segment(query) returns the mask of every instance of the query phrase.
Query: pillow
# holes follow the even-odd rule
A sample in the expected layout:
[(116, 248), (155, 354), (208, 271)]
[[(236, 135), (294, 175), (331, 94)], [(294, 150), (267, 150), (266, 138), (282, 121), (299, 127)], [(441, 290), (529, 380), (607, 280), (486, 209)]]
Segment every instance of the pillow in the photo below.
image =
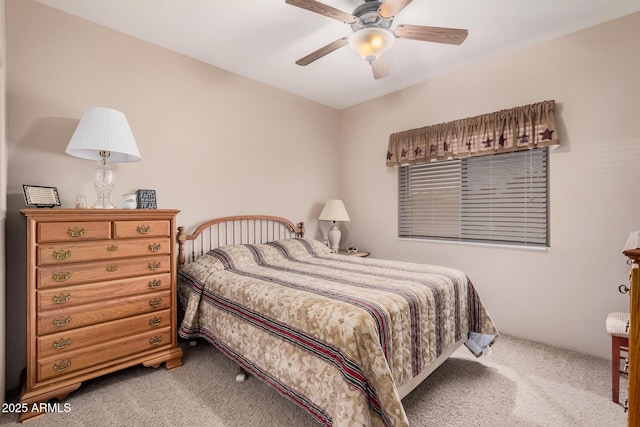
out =
[(284, 255), (288, 258), (299, 260), (307, 258), (320, 256), (332, 252), (326, 245), (319, 241), (313, 239), (297, 238), (292, 239), (286, 239), (277, 241), (269, 244), (278, 247)]
[(294, 259), (298, 260), (321, 255), (331, 252), (329, 248), (321, 242), (311, 239), (293, 238), (295, 239), (284, 239), (273, 242), (258, 244), (245, 244), (229, 245), (214, 249), (208, 252), (205, 257), (201, 257), (198, 262), (205, 258), (204, 262), (208, 264), (209, 268), (225, 269), (240, 268), (262, 265), (266, 263), (276, 263), (281, 262), (287, 259)]
[(255, 245), (243, 244), (225, 246), (211, 250), (206, 255), (208, 257), (216, 259), (224, 269), (241, 268), (249, 266), (255, 266), (260, 264), (258, 254), (255, 250)]

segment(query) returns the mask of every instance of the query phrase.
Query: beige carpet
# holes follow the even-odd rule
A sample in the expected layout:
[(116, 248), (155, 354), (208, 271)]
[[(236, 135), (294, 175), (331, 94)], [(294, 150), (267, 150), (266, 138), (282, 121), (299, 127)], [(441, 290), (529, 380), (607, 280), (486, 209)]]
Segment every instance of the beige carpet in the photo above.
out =
[[(421, 385), (402, 401), (412, 426), (581, 426), (626, 426), (626, 416), (621, 406), (610, 402), (610, 361), (502, 335), (494, 346), (491, 357), (476, 359), (463, 346)], [(235, 367), (227, 358), (207, 344), (201, 343), (195, 347), (185, 346), (184, 366), (173, 371), (146, 368), (139, 366), (88, 382), (65, 400), (70, 406), (70, 413), (51, 413), (27, 423), (28, 427), (53, 426), (210, 426), (215, 427), (268, 426), (317, 427), (316, 423), (300, 409), (251, 376), (245, 383), (235, 383)], [(2, 414), (0, 425), (15, 425), (18, 415)], [(620, 388), (626, 389), (624, 378)]]

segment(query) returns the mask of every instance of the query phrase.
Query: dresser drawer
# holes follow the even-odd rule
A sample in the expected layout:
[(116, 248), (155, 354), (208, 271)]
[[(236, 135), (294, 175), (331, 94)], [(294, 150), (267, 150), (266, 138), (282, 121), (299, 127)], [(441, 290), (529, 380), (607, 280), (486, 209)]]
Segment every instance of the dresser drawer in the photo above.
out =
[(87, 222), (77, 222), (41, 222), (37, 224), (37, 237), (36, 239), (38, 243), (46, 242), (67, 241), (111, 239), (111, 222), (107, 221)]
[(37, 332), (38, 336), (70, 330), (77, 328), (132, 316), (166, 309), (171, 307), (171, 292), (160, 292), (123, 299), (110, 300), (102, 303), (98, 303), (44, 312), (37, 314)]
[(155, 273), (169, 272), (171, 265), (171, 257), (167, 255), (159, 255), (152, 257), (145, 257), (126, 259), (118, 259), (101, 262), (92, 262), (41, 267), (37, 267), (37, 281), (36, 285), (38, 289), (67, 286), (69, 285), (147, 275)]
[(137, 316), (71, 330), (64, 332), (52, 334), (37, 338), (37, 345), (38, 359), (63, 355), (70, 352), (102, 344), (108, 341), (159, 329), (170, 326), (172, 321), (172, 311), (168, 309)]
[(114, 229), (114, 237), (119, 238), (155, 237), (170, 237), (170, 221), (155, 220), (147, 221), (140, 220), (138, 221), (113, 221)]
[(67, 356), (44, 359), (38, 362), (37, 371), (37, 380), (42, 381), (62, 376), (87, 368), (96, 367), (102, 363), (107, 362), (133, 354), (155, 349), (171, 344), (171, 327), (158, 330), (109, 342), (98, 346), (87, 348), (83, 351), (75, 352), (70, 352)]
[(42, 244), (37, 246), (37, 265), (43, 265), (64, 264), (68, 263), (121, 258), (159, 254), (168, 254), (172, 251), (169, 237), (160, 237), (158, 238), (108, 240), (93, 242), (78, 242), (80, 243), (67, 242), (55, 244)]
[(170, 273), (162, 273), (153, 275), (80, 285), (51, 289), (41, 289), (37, 290), (37, 305), (38, 311), (43, 311), (54, 310), (118, 298), (126, 298), (134, 295), (153, 292), (162, 291), (170, 289), (172, 277)]

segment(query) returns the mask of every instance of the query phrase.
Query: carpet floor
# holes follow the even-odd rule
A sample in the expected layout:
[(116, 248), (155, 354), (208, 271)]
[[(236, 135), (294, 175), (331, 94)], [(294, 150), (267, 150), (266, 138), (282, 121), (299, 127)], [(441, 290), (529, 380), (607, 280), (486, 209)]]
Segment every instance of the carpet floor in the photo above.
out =
[[(513, 337), (503, 335), (497, 341), (490, 356), (476, 359), (464, 346), (402, 401), (412, 427), (466, 426), (491, 427), (511, 426), (552, 427), (564, 426), (625, 427), (628, 420), (621, 405), (611, 402), (610, 361)], [(68, 411), (47, 414), (28, 422), (28, 427), (85, 426), (186, 426), (237, 427), (242, 426), (315, 427), (319, 425), (302, 410), (253, 377), (242, 383), (235, 382), (236, 367), (232, 362), (208, 344), (202, 342), (195, 347), (184, 345), (184, 366), (173, 370), (144, 368), (140, 365), (87, 382), (65, 399)], [(3, 413), (0, 417), (0, 425), (17, 425), (18, 415)], [(621, 379), (621, 402), (626, 398), (626, 379)], [(8, 400), (15, 402), (19, 399), (16, 392), (9, 394)]]

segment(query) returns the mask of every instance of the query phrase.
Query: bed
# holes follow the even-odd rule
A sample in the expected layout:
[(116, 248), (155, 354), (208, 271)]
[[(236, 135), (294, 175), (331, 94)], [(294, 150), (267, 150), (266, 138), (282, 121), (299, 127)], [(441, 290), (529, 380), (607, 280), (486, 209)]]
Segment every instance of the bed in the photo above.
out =
[(304, 223), (296, 224), (282, 217), (243, 215), (206, 221), (189, 235), (181, 226), (178, 230), (178, 291), (184, 315), (178, 334), (185, 339), (203, 338), (233, 360), (242, 368), (299, 406), (321, 424), (328, 426), (409, 426), (401, 400), (464, 343), (478, 357), (492, 345), (498, 333), (470, 280), (463, 272), (445, 267), (349, 256), (334, 253), (320, 241), (304, 237)]

